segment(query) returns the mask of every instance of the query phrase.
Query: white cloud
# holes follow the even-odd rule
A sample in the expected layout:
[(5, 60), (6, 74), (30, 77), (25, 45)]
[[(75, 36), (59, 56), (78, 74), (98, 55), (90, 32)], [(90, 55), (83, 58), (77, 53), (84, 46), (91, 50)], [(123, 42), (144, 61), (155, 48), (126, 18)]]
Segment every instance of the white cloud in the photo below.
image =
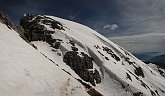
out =
[(113, 25), (107, 24), (102, 28), (107, 29), (107, 28), (113, 31), (116, 31), (114, 30), (118, 29), (118, 25), (116, 24), (111, 24)]
[(119, 12), (120, 13), (120, 17), (119, 21), (118, 21), (120, 25), (122, 30), (120, 30), (119, 35), (134, 35), (146, 33), (164, 33), (165, 27), (164, 28), (165, 22), (165, 0), (118, 0), (116, 1), (120, 9), (121, 8)]
[(123, 47), (128, 50), (128, 51), (132, 53), (137, 53), (156, 52), (160, 53), (159, 52), (164, 54), (165, 52), (165, 42), (164, 44), (165, 38), (165, 33), (149, 33), (145, 34), (135, 35), (128, 36), (124, 36), (110, 37), (109, 39)]

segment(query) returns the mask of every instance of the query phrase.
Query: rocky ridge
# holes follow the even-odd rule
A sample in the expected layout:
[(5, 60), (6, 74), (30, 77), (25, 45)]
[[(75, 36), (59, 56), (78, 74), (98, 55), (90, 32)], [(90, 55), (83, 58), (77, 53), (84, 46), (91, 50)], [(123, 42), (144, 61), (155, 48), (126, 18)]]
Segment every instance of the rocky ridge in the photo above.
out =
[[(55, 49), (51, 51), (53, 51), (60, 48), (60, 44), (66, 41), (62, 41), (61, 39), (56, 38), (52, 38), (51, 34), (55, 33), (55, 31), (51, 31), (46, 29), (42, 24), (49, 25), (51, 28), (60, 30), (64, 30), (63, 26), (61, 23), (50, 18), (42, 15), (30, 14), (26, 14), (20, 21), (20, 25), (24, 28), (25, 32), (24, 34), (27, 39), (29, 42), (34, 41), (43, 41), (47, 42), (50, 46), (54, 48)], [(70, 40), (69, 44), (71, 45), (71, 49), (73, 49), (69, 51), (64, 54), (63, 61), (69, 66), (85, 81), (89, 82), (93, 85), (95, 86), (95, 80), (97, 84), (101, 82), (101, 78), (99, 73), (97, 69), (91, 70), (90, 72), (90, 69), (93, 69), (93, 64), (92, 60), (93, 58), (88, 56), (88, 55), (82, 52), (81, 51), (81, 56), (78, 55), (78, 48), (75, 47), (74, 41), (72, 41)]]
[(11, 20), (8, 15), (4, 13), (4, 12), (0, 10), (0, 22), (4, 24), (10, 29), (12, 29), (19, 33), (22, 38), (26, 41), (27, 41), (24, 35), (24, 30), (21, 26), (17, 25), (11, 21)]

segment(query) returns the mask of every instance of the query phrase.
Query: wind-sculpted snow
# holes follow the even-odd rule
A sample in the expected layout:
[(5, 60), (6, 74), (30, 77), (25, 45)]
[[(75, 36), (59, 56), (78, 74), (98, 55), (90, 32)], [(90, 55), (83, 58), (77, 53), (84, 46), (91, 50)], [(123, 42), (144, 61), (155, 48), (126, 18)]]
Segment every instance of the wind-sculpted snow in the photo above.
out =
[[(59, 18), (52, 16), (40, 15), (26, 14), (21, 20), (21, 25), (25, 31), (25, 36), (30, 43), (37, 49), (34, 51), (43, 54), (51, 63), (55, 63), (56, 67), (63, 70), (62, 72), (69, 74), (75, 81), (77, 85), (79, 81), (86, 89), (89, 95), (96, 96), (102, 96), (100, 95), (109, 96), (140, 96), (140, 94), (146, 96), (165, 96), (165, 80), (162, 76), (147, 65), (135, 57), (130, 53), (93, 30), (83, 25), (70, 21)], [(83, 96), (87, 95), (85, 92)], [(55, 73), (56, 71), (55, 67), (54, 69)], [(49, 78), (52, 80), (55, 78)], [(97, 95), (93, 93), (98, 93)]]

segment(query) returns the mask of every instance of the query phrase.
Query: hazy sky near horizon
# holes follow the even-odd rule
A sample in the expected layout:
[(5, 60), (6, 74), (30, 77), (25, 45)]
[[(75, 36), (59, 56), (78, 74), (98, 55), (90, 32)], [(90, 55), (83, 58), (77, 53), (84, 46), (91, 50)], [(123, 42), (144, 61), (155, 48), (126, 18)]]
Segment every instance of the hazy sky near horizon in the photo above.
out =
[[(18, 23), (21, 17), (25, 13), (34, 13), (52, 15), (63, 18), (75, 21), (83, 24), (93, 28), (94, 29), (102, 32), (103, 35), (108, 36), (131, 35), (156, 32), (162, 33), (165, 29), (165, 0), (0, 0), (0, 8), (12, 18), (12, 20)], [(111, 29), (104, 29), (106, 30), (99, 29), (105, 27), (103, 26), (108, 24), (109, 25), (117, 25), (117, 26), (116, 30), (112, 31), (108, 31)], [(105, 31), (105, 33), (103, 32), (102, 31)]]

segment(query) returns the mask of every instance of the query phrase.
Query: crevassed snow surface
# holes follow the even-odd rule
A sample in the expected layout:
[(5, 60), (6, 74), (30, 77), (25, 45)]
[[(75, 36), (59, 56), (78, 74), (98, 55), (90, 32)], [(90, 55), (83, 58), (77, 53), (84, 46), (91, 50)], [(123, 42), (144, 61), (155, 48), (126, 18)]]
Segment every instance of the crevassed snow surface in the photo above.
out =
[(11, 30), (5, 25), (1, 23), (0, 24), (0, 51), (0, 96), (67, 96), (88, 96), (88, 95), (85, 90), (84, 86), (82, 86), (79, 82), (69, 75), (63, 71), (57, 66), (42, 55), (40, 52), (36, 50), (32, 47), (19, 36), (15, 31)]

